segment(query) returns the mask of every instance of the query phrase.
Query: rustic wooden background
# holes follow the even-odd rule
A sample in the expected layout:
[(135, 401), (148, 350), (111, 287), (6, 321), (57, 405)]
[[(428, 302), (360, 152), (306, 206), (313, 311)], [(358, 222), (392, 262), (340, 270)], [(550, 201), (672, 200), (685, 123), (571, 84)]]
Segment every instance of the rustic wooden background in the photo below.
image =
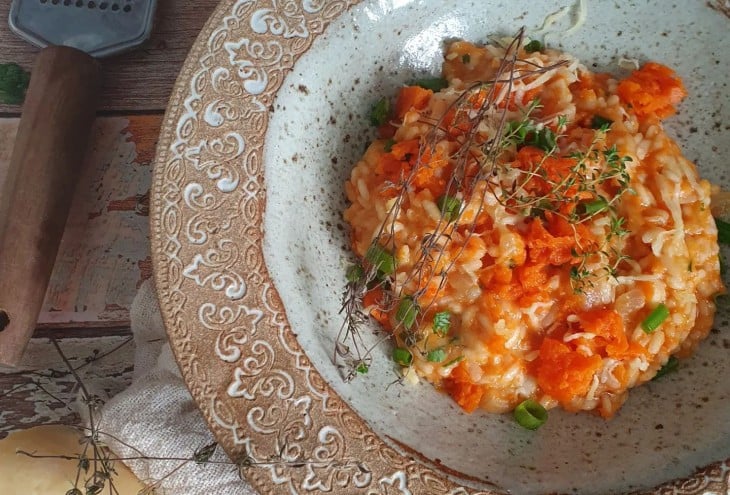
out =
[[(72, 405), (79, 388), (50, 340), (55, 339), (80, 373), (85, 384), (103, 395), (112, 395), (127, 386), (131, 379), (133, 350), (129, 325), (129, 308), (139, 284), (151, 276), (148, 228), (149, 192), (152, 162), (161, 123), (169, 95), (180, 68), (195, 38), (216, 5), (218, 0), (159, 0), (152, 37), (143, 47), (132, 52), (103, 60), (103, 91), (85, 162), (37, 329), (21, 366), (15, 370), (0, 370), (0, 439), (10, 431), (53, 422), (73, 423), (78, 420)], [(6, 23), (10, 1), (2, 0), (0, 6), (0, 62), (14, 62), (31, 71), (37, 49), (12, 35)], [(0, 104), (0, 171), (8, 164), (22, 107)]]

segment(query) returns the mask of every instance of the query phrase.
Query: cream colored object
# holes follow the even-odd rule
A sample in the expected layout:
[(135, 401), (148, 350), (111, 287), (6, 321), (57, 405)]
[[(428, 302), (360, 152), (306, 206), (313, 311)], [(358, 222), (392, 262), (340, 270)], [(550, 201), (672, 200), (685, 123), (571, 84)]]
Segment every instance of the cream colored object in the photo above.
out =
[[(21, 494), (26, 495), (56, 495), (65, 493), (72, 488), (78, 472), (78, 461), (54, 458), (46, 459), (32, 458), (15, 452), (21, 450), (39, 455), (56, 455), (77, 456), (84, 448), (80, 442), (82, 435), (78, 430), (67, 426), (51, 425), (37, 427), (11, 433), (8, 437), (0, 441), (0, 463), (2, 474), (0, 478), (0, 494), (7, 495)], [(136, 495), (145, 487), (129, 469), (120, 462), (114, 464), (117, 474), (112, 479), (119, 495)], [(83, 491), (83, 480), (78, 487)]]
[[(111, 398), (102, 408), (99, 430), (109, 435), (103, 440), (119, 455), (134, 457), (142, 453), (148, 457), (165, 458), (191, 458), (196, 451), (214, 441), (213, 437), (182, 380), (164, 331), (157, 299), (151, 283), (146, 281), (140, 288), (130, 309), (132, 331), (134, 335), (135, 351), (133, 385)], [(220, 447), (210, 459), (217, 464), (200, 464), (175, 460), (130, 460), (127, 465), (144, 481), (159, 481), (160, 493), (175, 495), (255, 495), (249, 484), (240, 479), (234, 465), (230, 463)], [(124, 445), (114, 438), (124, 439)], [(6, 494), (0, 489), (0, 495)]]

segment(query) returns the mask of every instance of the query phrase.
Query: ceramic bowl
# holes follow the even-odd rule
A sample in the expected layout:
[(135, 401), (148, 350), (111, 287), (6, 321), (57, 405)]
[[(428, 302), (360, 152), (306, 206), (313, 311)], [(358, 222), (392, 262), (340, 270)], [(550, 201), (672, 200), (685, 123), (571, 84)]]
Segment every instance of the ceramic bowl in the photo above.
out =
[(159, 146), (153, 189), (152, 234), (156, 281), (165, 323), (184, 377), (218, 440), (234, 459), (248, 459), (247, 478), (263, 493), (522, 493), (608, 493), (646, 491), (656, 493), (727, 493), (730, 464), (729, 305), (721, 305), (712, 334), (678, 372), (637, 388), (613, 420), (552, 410), (548, 423), (535, 433), (519, 428), (508, 414), (465, 413), (428, 384), (399, 385), (387, 343), (376, 346), (370, 373), (345, 384), (332, 362), (346, 265), (353, 261), (342, 213), (346, 205), (342, 185), (374, 134), (366, 118), (372, 103), (415, 77), (439, 72), (445, 40), (457, 38), (475, 41), (513, 34), (522, 26), (534, 34), (551, 13), (562, 12), (549, 34), (535, 34), (551, 46), (573, 53), (591, 69), (621, 74), (618, 59), (657, 60), (676, 69), (685, 82), (689, 95), (667, 127), (705, 178), (730, 189), (726, 159), (730, 154), (727, 72), (730, 60), (725, 44), (730, 20), (718, 2), (584, 2), (586, 18), (571, 35), (561, 35), (581, 17), (580, 2), (379, 0), (375, 1), (223, 1), (202, 32), (182, 71), (170, 103)]

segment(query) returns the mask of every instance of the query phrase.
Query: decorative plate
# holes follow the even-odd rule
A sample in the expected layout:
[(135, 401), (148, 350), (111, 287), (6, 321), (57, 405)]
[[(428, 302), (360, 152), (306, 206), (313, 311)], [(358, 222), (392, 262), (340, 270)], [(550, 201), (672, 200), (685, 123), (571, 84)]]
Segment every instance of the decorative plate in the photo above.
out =
[[(185, 63), (171, 97), (158, 148), (152, 194), (152, 238), (155, 279), (167, 331), (185, 380), (217, 439), (233, 460), (240, 461), (247, 479), (262, 493), (468, 494), (473, 493), (729, 493), (730, 480), (729, 333), (727, 306), (717, 314), (716, 328), (681, 372), (635, 389), (617, 417), (608, 422), (596, 417), (552, 411), (550, 420), (538, 433), (521, 430), (509, 417), (479, 413), (466, 415), (429, 385), (390, 385), (396, 377), (383, 346), (376, 351), (370, 374), (345, 384), (331, 362), (345, 268), (351, 259), (341, 213), (345, 205), (343, 183), (373, 133), (366, 116), (372, 102), (415, 76), (438, 72), (444, 39), (484, 40), (492, 34), (511, 35), (522, 26), (534, 31), (556, 9), (556, 33), (564, 32), (580, 13), (580, 2), (406, 0), (223, 0), (201, 33)], [(600, 69), (616, 71), (619, 57), (657, 60), (675, 68), (684, 79), (690, 95), (668, 127), (708, 179), (728, 189), (727, 158), (730, 154), (727, 67), (728, 2), (685, 1), (602, 2), (586, 1), (586, 20), (572, 35), (548, 35), (546, 40)]]

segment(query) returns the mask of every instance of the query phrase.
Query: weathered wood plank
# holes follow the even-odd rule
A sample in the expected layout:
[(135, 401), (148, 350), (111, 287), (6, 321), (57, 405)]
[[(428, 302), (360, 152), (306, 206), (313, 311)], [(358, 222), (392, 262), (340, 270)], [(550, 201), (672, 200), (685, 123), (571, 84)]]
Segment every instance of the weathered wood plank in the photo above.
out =
[[(144, 46), (132, 52), (102, 60), (104, 78), (100, 106), (101, 110), (160, 110), (165, 108), (174, 82), (190, 47), (219, 0), (158, 0), (158, 9), (151, 38)], [(37, 49), (14, 35), (9, 29), (5, 21), (8, 17), (10, 1), (0, 1), (0, 62), (16, 62), (30, 71)], [(18, 113), (20, 108), (16, 106), (0, 105), (0, 112)]]
[[(130, 304), (140, 283), (151, 275), (148, 228), (149, 191), (151, 170), (150, 163), (153, 157), (162, 117), (157, 114), (99, 118), (95, 121), (90, 147), (74, 196), (70, 213), (39, 322), (41, 327), (85, 326), (90, 327), (128, 325)], [(18, 119), (0, 119), (0, 181), (4, 180), (4, 171), (9, 160)]]
[[(12, 431), (50, 423), (79, 424), (77, 398), (79, 387), (50, 340), (45, 338), (33, 338), (30, 343), (19, 369), (11, 372), (0, 372), (0, 439)], [(103, 399), (113, 396), (131, 384), (134, 346), (130, 335), (116, 336), (85, 338), (68, 338), (60, 340), (59, 344), (90, 393), (99, 395)]]

